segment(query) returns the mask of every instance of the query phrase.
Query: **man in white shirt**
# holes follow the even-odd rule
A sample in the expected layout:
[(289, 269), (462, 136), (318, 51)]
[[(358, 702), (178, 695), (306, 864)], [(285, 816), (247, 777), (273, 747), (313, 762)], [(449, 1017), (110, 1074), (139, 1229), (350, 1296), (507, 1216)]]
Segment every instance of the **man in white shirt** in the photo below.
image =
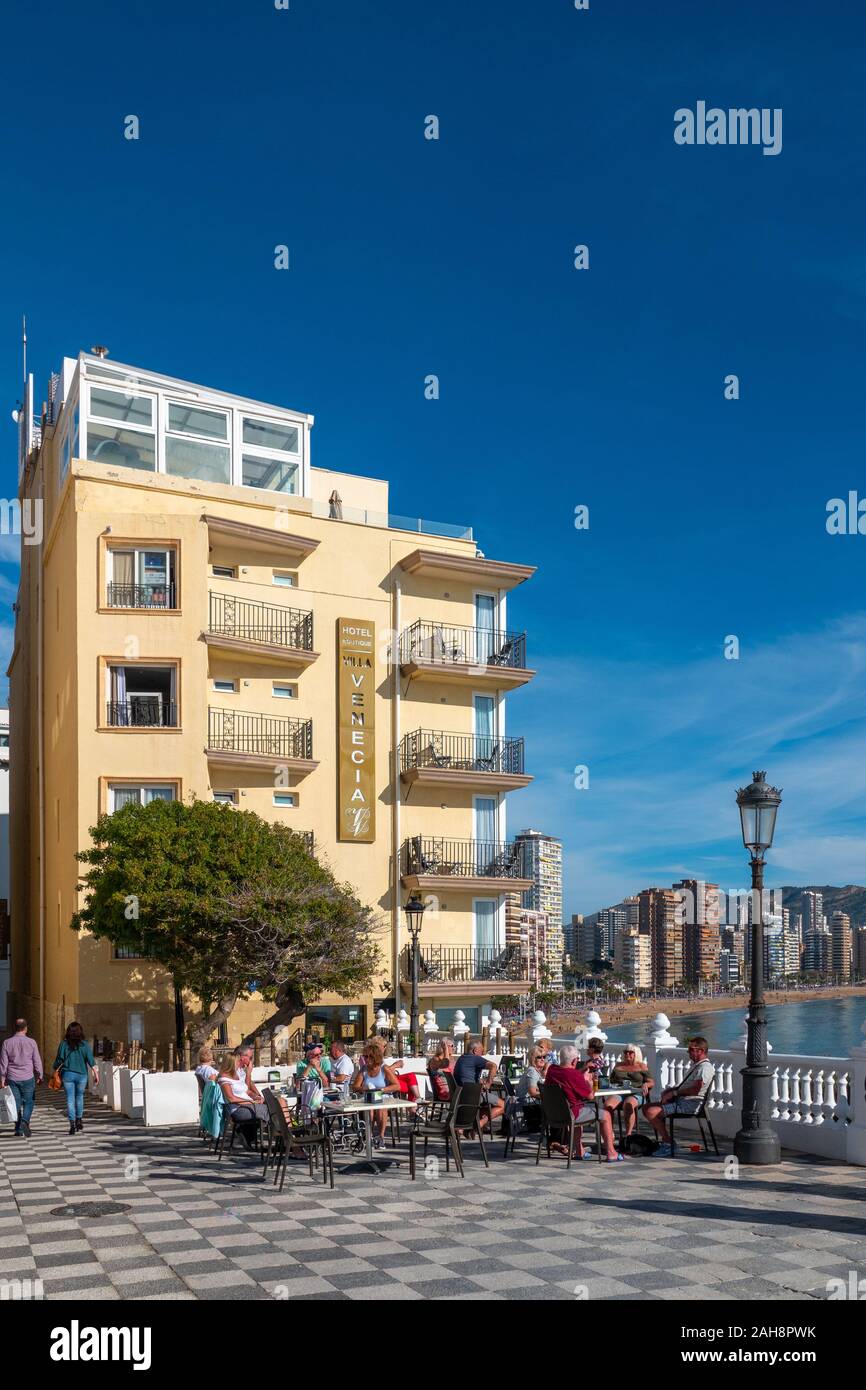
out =
[(330, 1064), (330, 1077), (333, 1084), (345, 1086), (354, 1074), (355, 1068), (353, 1063), (346, 1053), (343, 1043), (335, 1039), (330, 1045), (329, 1050)]
[(706, 1038), (697, 1035), (688, 1041), (688, 1052), (691, 1065), (679, 1086), (662, 1091), (660, 1103), (646, 1104), (642, 1112), (661, 1141), (654, 1156), (669, 1157), (672, 1151), (670, 1134), (665, 1123), (666, 1117), (694, 1115), (701, 1107), (714, 1078), (714, 1067), (708, 1056), (708, 1044)]

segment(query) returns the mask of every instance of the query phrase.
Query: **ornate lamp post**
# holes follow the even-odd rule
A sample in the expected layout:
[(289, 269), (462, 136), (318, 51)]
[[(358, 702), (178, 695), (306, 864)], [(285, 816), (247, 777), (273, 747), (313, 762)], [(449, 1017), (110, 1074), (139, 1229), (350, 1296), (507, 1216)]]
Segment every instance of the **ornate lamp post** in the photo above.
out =
[(750, 854), (752, 879), (752, 907), (751, 990), (747, 1023), (746, 1065), (741, 1074), (743, 1079), (743, 1104), (740, 1129), (734, 1139), (734, 1152), (740, 1162), (759, 1165), (780, 1163), (780, 1143), (778, 1135), (769, 1123), (771, 1075), (767, 1064), (766, 1009), (764, 995), (764, 923), (763, 894), (764, 854), (772, 845), (777, 811), (781, 800), (781, 791), (768, 785), (763, 771), (755, 771), (753, 782), (746, 788), (736, 791), (744, 844)]
[(411, 940), (411, 983), (410, 1032), (414, 1054), (418, 1055), (419, 1041), (419, 1011), (418, 1004), (419, 960), (420, 956), (419, 941), (425, 909), (425, 904), (418, 893), (413, 893), (409, 900), (403, 907)]

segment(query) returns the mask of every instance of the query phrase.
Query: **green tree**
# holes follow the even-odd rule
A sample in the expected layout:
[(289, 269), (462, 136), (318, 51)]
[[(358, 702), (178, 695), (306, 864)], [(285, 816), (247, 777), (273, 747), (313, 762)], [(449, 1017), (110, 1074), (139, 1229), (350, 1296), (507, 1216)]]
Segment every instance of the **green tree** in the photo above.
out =
[(193, 1043), (203, 1043), (230, 1015), (237, 1002), (257, 990), (275, 1007), (249, 1038), (285, 1026), (326, 990), (345, 994), (369, 988), (379, 955), (374, 939), (377, 924), (374, 912), (308, 852), (303, 838), (284, 827), (218, 803), (155, 800), (146, 806), (129, 805), (100, 819), (91, 830), (92, 846), (76, 856), (87, 867), (79, 887), (88, 894), (85, 907), (74, 915), (70, 927), (110, 940), (115, 946), (132, 946), (168, 970), (176, 986), (193, 991), (205, 1004), (204, 1017), (192, 1030)]

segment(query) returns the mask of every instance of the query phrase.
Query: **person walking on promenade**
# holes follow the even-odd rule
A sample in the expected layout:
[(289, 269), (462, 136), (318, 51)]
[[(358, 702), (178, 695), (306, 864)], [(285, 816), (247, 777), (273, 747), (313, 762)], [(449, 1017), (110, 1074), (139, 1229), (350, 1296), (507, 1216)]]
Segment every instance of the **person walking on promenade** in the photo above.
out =
[(0, 1088), (8, 1084), (15, 1097), (18, 1114), (14, 1132), (17, 1137), (31, 1137), (30, 1121), (35, 1103), (35, 1087), (43, 1078), (43, 1065), (37, 1044), (28, 1034), (28, 1024), (26, 1018), (17, 1018), (15, 1022), (13, 1036), (5, 1040), (0, 1048)]
[(88, 1067), (96, 1071), (96, 1064), (90, 1047), (85, 1040), (82, 1026), (77, 1022), (71, 1022), (58, 1049), (53, 1068), (55, 1072), (59, 1070), (67, 1101), (67, 1112), (70, 1124), (69, 1135), (83, 1130), (83, 1104), (88, 1076)]

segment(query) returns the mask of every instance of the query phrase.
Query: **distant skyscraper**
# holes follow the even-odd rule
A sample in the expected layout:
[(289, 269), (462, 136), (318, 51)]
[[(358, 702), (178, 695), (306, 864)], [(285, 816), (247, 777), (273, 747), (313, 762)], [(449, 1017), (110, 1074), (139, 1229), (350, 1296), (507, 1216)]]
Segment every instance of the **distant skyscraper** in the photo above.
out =
[(533, 880), (532, 887), (523, 893), (522, 906), (528, 910), (546, 912), (548, 920), (547, 943), (547, 968), (550, 986), (561, 987), (564, 949), (564, 939), (562, 919), (562, 845), (560, 840), (536, 830), (528, 829), (519, 833), (515, 838), (522, 847), (524, 876)]
[(723, 947), (719, 953), (719, 976), (722, 989), (731, 990), (742, 983), (742, 962), (733, 951)]
[(563, 928), (565, 952), (573, 964), (580, 959), (577, 954), (576, 939), (577, 930), (584, 924), (584, 916), (580, 914), (572, 914), (570, 923), (564, 923)]
[(632, 990), (651, 988), (652, 983), (652, 968), (651, 937), (640, 933), (636, 926), (624, 928), (616, 937), (614, 962), (616, 971), (622, 975)]
[(823, 927), (807, 931), (803, 954), (803, 972), (815, 974), (823, 978), (829, 973), (832, 957), (832, 937), (830, 931)]
[(627, 921), (627, 914), (624, 905), (617, 905), (600, 910), (596, 915), (601, 934), (601, 951), (606, 958), (613, 959), (616, 937), (619, 931), (625, 928)]
[(815, 890), (805, 890), (802, 895), (802, 924), (803, 940), (812, 931), (824, 929), (824, 917), (823, 896), (822, 892)]
[(673, 884), (673, 890), (684, 895), (683, 952), (684, 978), (688, 983), (696, 985), (703, 981), (713, 981), (719, 978), (720, 931), (719, 924), (719, 885), (696, 880), (683, 880)]
[(860, 927), (853, 932), (853, 967), (855, 976), (859, 979), (866, 979), (866, 927)]
[(653, 985), (656, 989), (668, 989), (684, 980), (683, 940), (683, 923), (679, 920), (681, 899), (679, 893), (671, 889), (648, 888), (639, 893), (639, 926), (640, 934), (649, 936), (651, 941)]
[(830, 926), (831, 938), (831, 951), (830, 972), (841, 980), (850, 980), (851, 966), (852, 938), (850, 917), (841, 910), (835, 910), (832, 915)]

